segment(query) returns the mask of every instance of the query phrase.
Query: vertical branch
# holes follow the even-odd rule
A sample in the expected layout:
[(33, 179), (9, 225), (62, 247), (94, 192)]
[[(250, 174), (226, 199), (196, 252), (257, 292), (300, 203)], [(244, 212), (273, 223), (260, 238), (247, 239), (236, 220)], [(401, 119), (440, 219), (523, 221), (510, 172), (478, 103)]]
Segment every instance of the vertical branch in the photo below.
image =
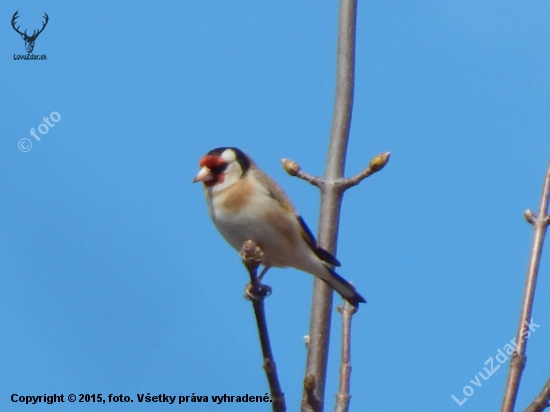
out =
[(351, 397), (350, 392), (351, 362), (350, 346), (351, 342), (351, 323), (353, 315), (356, 313), (357, 309), (351, 305), (347, 301), (342, 305), (338, 305), (338, 310), (342, 316), (342, 348), (340, 372), (340, 382), (338, 394), (336, 396), (336, 403), (335, 412), (348, 412)]
[[(336, 247), (343, 188), (336, 182), (343, 178), (352, 111), (354, 80), (355, 50), (356, 0), (341, 0), (339, 12), (337, 61), (337, 75), (335, 104), (331, 134), (324, 178), (321, 183), (321, 207), (319, 223), (319, 245), (334, 254)], [(324, 282), (315, 277), (314, 284), (312, 310), (310, 320), (310, 342), (308, 348), (306, 371), (306, 376), (313, 375), (315, 383), (313, 393), (315, 397), (320, 403), (320, 412), (323, 408), (329, 342), (332, 301), (332, 289)], [(313, 410), (311, 406), (307, 401), (307, 389), (304, 393), (303, 411), (309, 411)]]
[[(283, 168), (292, 176), (298, 177), (321, 189), (321, 203), (319, 223), (318, 244), (324, 249), (335, 255), (338, 233), (341, 204), (345, 190), (360, 183), (365, 178), (381, 170), (389, 162), (390, 152), (385, 152), (374, 157), (367, 168), (352, 178), (344, 179), (344, 171), (352, 112), (354, 85), (357, 0), (340, 0), (338, 28), (337, 75), (335, 102), (329, 147), (324, 176), (320, 177), (311, 175), (301, 170), (299, 164), (289, 159), (283, 159)], [(322, 412), (324, 408), (324, 399), (329, 343), (332, 303), (332, 289), (322, 280), (315, 278), (313, 294), (307, 360), (301, 412)]]
[(550, 219), (548, 212), (548, 207), (550, 191), (550, 164), (544, 181), (538, 217), (530, 210), (525, 211), (525, 217), (529, 223), (533, 224), (534, 230), (531, 251), (528, 266), (519, 322), (516, 339), (517, 345), (517, 349), (512, 355), (508, 377), (507, 379), (501, 412), (513, 412), (516, 400), (522, 373), (525, 365), (526, 359), (525, 355), (527, 343), (527, 325), (530, 323), (541, 254), (545, 235)]
[(240, 253), (242, 260), (250, 275), (250, 283), (246, 286), (245, 298), (251, 301), (254, 309), (263, 356), (263, 366), (268, 382), (270, 388), (273, 412), (285, 412), (286, 408), (284, 394), (281, 389), (275, 364), (270, 342), (264, 306), (264, 298), (271, 293), (271, 288), (260, 283), (257, 276), (257, 270), (261, 263), (264, 254), (254, 242), (249, 240), (244, 243)]

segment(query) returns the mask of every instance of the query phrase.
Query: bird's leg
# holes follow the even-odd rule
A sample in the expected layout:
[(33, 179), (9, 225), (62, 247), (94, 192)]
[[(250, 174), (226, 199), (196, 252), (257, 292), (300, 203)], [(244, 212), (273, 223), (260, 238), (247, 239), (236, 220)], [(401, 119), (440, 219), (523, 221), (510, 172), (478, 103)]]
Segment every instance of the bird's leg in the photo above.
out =
[(257, 278), (258, 285), (257, 283), (257, 285), (261, 294), (264, 296), (268, 296), (272, 293), (272, 288), (269, 286), (262, 283), (261, 282), (263, 278), (267, 272), (271, 267), (272, 266), (264, 266), (263, 270)]
[(272, 293), (272, 288), (268, 285), (261, 283), (262, 278), (270, 267), (264, 267), (264, 268), (258, 277), (256, 277), (255, 281), (250, 282), (246, 285), (245, 290), (245, 298), (249, 300), (253, 299), (255, 300), (262, 299), (268, 296)]
[(272, 266), (264, 266), (263, 270), (262, 271), (258, 277), (258, 282), (262, 283), (261, 282), (266, 273), (271, 267)]
[(260, 265), (263, 258), (263, 253), (259, 247), (252, 241), (246, 241), (241, 249), (240, 254), (244, 264), (249, 271), (251, 282), (246, 285), (245, 290), (245, 299), (260, 300), (271, 294), (271, 287), (260, 282), (262, 277), (263, 277), (269, 268), (269, 266), (265, 267), (264, 268), (259, 276), (257, 276), (257, 270)]

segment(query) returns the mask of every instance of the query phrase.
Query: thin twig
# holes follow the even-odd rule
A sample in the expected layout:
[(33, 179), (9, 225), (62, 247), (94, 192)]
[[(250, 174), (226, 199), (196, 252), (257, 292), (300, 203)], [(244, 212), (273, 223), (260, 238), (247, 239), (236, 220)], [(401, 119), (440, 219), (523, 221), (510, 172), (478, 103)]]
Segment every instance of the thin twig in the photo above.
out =
[(351, 323), (353, 315), (356, 313), (357, 309), (346, 301), (345, 301), (344, 305), (338, 305), (337, 309), (342, 316), (342, 347), (340, 373), (340, 379), (339, 390), (336, 396), (336, 401), (335, 412), (348, 412), (351, 397), (350, 393), (351, 361), (351, 355), (350, 351), (351, 341)]
[[(390, 157), (390, 152), (385, 152), (374, 157), (367, 168), (352, 178), (345, 178), (335, 179), (330, 183), (339, 188), (346, 190), (349, 188), (359, 184), (363, 180), (373, 174), (383, 169), (388, 162)], [(322, 189), (326, 182), (323, 178), (309, 174), (301, 169), (300, 165), (296, 162), (290, 159), (282, 158), (282, 166), (289, 175), (298, 177)]]
[(346, 189), (359, 184), (363, 180), (373, 174), (383, 169), (389, 160), (390, 156), (390, 152), (385, 152), (374, 157), (371, 161), (368, 167), (362, 171), (362, 172), (351, 178), (344, 179), (343, 184)]
[(550, 407), (550, 378), (546, 383), (542, 390), (532, 403), (526, 408), (524, 412), (540, 412), (544, 411), (548, 407)]
[(243, 263), (246, 267), (250, 276), (250, 283), (247, 285), (245, 297), (251, 301), (253, 306), (257, 324), (264, 362), (263, 367), (266, 374), (271, 393), (272, 409), (275, 412), (285, 412), (286, 408), (284, 394), (281, 389), (275, 364), (271, 348), (264, 308), (264, 298), (270, 294), (271, 288), (259, 282), (257, 276), (257, 270), (261, 263), (263, 254), (259, 247), (252, 241), (249, 240), (244, 243), (240, 253)]
[(323, 179), (317, 176), (311, 175), (303, 171), (298, 163), (294, 161), (289, 159), (283, 158), (282, 161), (283, 167), (289, 175), (298, 177), (310, 183), (311, 184), (320, 188), (323, 182)]
[(543, 186), (538, 216), (528, 209), (525, 213), (525, 217), (527, 221), (533, 225), (534, 229), (532, 245), (527, 272), (518, 328), (516, 339), (518, 346), (511, 359), (509, 372), (505, 388), (505, 392), (501, 409), (501, 412), (513, 412), (517, 396), (522, 373), (526, 362), (527, 328), (531, 320), (533, 304), (540, 260), (544, 239), (550, 219), (548, 213), (548, 207), (550, 191), (550, 163), (549, 165)]

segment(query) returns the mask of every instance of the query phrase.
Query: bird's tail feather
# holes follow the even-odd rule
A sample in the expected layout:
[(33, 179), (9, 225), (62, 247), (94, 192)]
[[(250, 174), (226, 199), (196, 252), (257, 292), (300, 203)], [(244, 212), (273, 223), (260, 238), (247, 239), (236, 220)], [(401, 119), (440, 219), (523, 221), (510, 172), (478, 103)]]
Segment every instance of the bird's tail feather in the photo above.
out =
[(331, 276), (326, 278), (322, 278), (326, 283), (342, 296), (342, 298), (346, 300), (355, 307), (359, 307), (359, 303), (366, 303), (366, 300), (356, 291), (354, 286), (347, 281), (333, 270), (326, 265), (326, 269), (330, 272)]

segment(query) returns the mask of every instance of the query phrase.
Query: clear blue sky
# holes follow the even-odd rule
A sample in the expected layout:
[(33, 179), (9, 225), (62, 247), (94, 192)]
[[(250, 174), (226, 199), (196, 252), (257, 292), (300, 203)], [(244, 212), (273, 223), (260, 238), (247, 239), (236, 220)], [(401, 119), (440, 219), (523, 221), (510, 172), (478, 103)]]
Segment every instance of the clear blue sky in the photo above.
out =
[[(337, 2), (175, 1), (63, 2), (6, 0), (0, 7), (1, 136), (0, 145), (0, 411), (92, 411), (163, 410), (175, 406), (106, 404), (21, 405), (10, 402), (11, 393), (26, 395), (87, 393), (192, 395), (262, 395), (267, 391), (251, 304), (242, 298), (247, 276), (235, 252), (226, 244), (210, 222), (200, 185), (191, 185), (200, 157), (215, 146), (236, 146), (251, 154), (260, 166), (280, 182), (315, 233), (320, 195), (311, 185), (286, 175), (279, 163), (283, 156), (296, 160), (311, 174), (323, 173), (333, 107)], [(358, 16), (355, 106), (347, 166), (348, 176), (362, 170), (376, 153), (392, 151), (387, 168), (345, 194), (337, 256), (344, 263), (340, 271), (368, 300), (353, 320), (352, 411), (480, 411), (499, 410), (508, 363), (478, 388), (469, 382), (515, 334), (532, 231), (521, 215), (526, 208), (536, 209), (550, 152), (550, 2), (544, 1), (360, 1)], [(312, 277), (295, 269), (271, 270), (265, 281), (274, 288), (266, 306), (274, 351), (289, 410), (298, 410), (305, 362), (304, 336), (308, 331)], [(528, 359), (518, 401), (518, 411), (531, 402), (549, 376), (550, 319), (548, 250), (544, 251), (533, 317), (539, 327), (528, 343)], [(34, 54), (47, 54), (47, 61), (14, 61), (13, 54), (25, 54), (24, 42), (9, 24), (17, 9), (21, 28), (39, 28), (45, 11), (51, 20), (36, 41)], [(334, 314), (327, 391), (327, 411), (333, 408), (339, 356), (339, 317)], [(261, 411), (257, 404), (187, 404), (192, 411)], [(62, 117), (38, 142), (31, 135), (53, 111)], [(466, 384), (476, 391), (461, 408), (450, 397), (462, 398)], [(18, 151), (18, 142), (27, 137), (34, 144), (29, 152)]]

